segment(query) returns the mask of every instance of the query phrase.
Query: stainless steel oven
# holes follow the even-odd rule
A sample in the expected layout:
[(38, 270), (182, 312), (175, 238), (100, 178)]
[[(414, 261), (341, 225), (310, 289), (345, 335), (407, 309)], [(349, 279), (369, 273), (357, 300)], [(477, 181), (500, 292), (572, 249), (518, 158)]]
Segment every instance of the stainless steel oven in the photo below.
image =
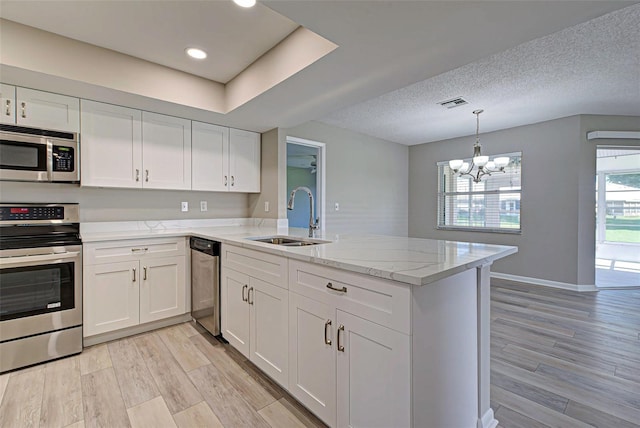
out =
[(65, 132), (0, 124), (0, 179), (10, 181), (61, 182), (75, 183), (79, 182), (79, 145), (76, 133)]
[(80, 352), (82, 348), (82, 248), (79, 232), (78, 206), (74, 204), (0, 204), (0, 372), (6, 371)]

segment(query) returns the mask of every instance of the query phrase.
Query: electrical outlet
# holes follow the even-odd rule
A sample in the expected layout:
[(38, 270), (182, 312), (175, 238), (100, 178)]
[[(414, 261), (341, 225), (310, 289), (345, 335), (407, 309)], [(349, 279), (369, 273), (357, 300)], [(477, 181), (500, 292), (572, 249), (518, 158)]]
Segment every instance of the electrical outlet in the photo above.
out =
[(181, 202), (181, 211), (184, 212), (188, 212), (189, 208), (188, 207), (188, 202)]
[(334, 206), (335, 210), (335, 211), (339, 211), (340, 207), (338, 202), (336, 202)]
[(208, 210), (207, 205), (207, 201), (200, 201), (200, 211), (202, 212), (206, 212)]
[(270, 207), (269, 205), (269, 201), (265, 201), (264, 204), (264, 210), (265, 212), (269, 212)]

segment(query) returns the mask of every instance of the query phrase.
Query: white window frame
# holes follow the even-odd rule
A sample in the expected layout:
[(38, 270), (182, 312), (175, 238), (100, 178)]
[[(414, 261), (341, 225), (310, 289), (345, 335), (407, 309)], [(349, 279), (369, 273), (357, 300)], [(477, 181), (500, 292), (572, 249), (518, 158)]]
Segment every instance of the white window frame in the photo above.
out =
[[(446, 172), (450, 171), (448, 161), (437, 162), (438, 179), (437, 182), (438, 187), (437, 198), (437, 222), (436, 229), (441, 230), (449, 230), (496, 233), (517, 234), (522, 234), (522, 176), (521, 181), (520, 190), (487, 190), (477, 191), (471, 190), (463, 192), (455, 191), (446, 191), (443, 179)], [(512, 194), (517, 192), (520, 196), (520, 222), (518, 228), (496, 227), (469, 226), (459, 225), (447, 225), (445, 201), (445, 197), (452, 197), (468, 195), (470, 201), (476, 196), (508, 194)], [(490, 161), (497, 157), (507, 156), (511, 158), (519, 158), (520, 166), (520, 177), (522, 173), (522, 152), (514, 152), (510, 153), (500, 154), (490, 156)], [(498, 177), (503, 174), (499, 172), (482, 178), (482, 182), (486, 182), (490, 180), (494, 177)], [(470, 163), (471, 158), (463, 160)], [(469, 209), (469, 215), (471, 215), (471, 209)], [(471, 184), (470, 189), (474, 189)]]

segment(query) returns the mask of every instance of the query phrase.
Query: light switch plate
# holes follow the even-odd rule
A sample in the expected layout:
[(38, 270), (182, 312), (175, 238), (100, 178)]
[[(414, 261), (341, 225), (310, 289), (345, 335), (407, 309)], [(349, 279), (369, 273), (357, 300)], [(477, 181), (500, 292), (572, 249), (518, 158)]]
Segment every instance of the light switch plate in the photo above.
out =
[(181, 202), (181, 211), (184, 212), (188, 212), (189, 208), (188, 210), (188, 202)]
[(207, 201), (200, 201), (200, 211), (202, 212), (206, 212), (208, 209), (207, 205)]
[(265, 201), (264, 204), (264, 210), (265, 212), (269, 212), (270, 207), (269, 205), (269, 201)]

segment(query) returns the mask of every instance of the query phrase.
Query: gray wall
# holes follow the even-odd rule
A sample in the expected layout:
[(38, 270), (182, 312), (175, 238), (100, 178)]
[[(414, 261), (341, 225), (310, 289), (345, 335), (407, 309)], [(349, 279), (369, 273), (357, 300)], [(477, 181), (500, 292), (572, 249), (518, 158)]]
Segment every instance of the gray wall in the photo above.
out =
[(483, 146), (483, 154), (490, 155), (518, 151), (522, 151), (522, 198), (521, 223), (522, 231), (521, 235), (437, 230), (437, 161), (471, 156), (474, 137), (470, 136), (413, 146), (409, 150), (409, 236), (427, 238), (514, 245), (519, 247), (519, 253), (495, 262), (492, 271), (577, 285), (593, 285), (595, 280), (594, 260), (595, 248), (595, 146), (604, 142), (586, 142), (586, 130), (635, 130), (639, 130), (638, 118), (601, 116), (574, 116), (560, 119), (483, 134), (480, 139)]
[[(249, 216), (248, 207), (248, 195), (227, 193), (135, 189), (89, 188), (65, 184), (0, 182), (0, 199), (1, 203), (12, 202), (76, 202), (80, 204), (81, 222), (100, 221), (166, 220), (176, 219), (229, 218), (245, 218)], [(189, 202), (189, 212), (182, 213), (179, 206), (183, 200)], [(203, 199), (208, 203), (208, 212), (200, 212), (200, 203)]]
[[(295, 137), (326, 143), (326, 228), (329, 232), (379, 234), (407, 236), (408, 176), (408, 147), (328, 125), (318, 122), (312, 121), (296, 127), (280, 130), (281, 137)], [(334, 211), (334, 205), (337, 201), (340, 205), (340, 211)]]

